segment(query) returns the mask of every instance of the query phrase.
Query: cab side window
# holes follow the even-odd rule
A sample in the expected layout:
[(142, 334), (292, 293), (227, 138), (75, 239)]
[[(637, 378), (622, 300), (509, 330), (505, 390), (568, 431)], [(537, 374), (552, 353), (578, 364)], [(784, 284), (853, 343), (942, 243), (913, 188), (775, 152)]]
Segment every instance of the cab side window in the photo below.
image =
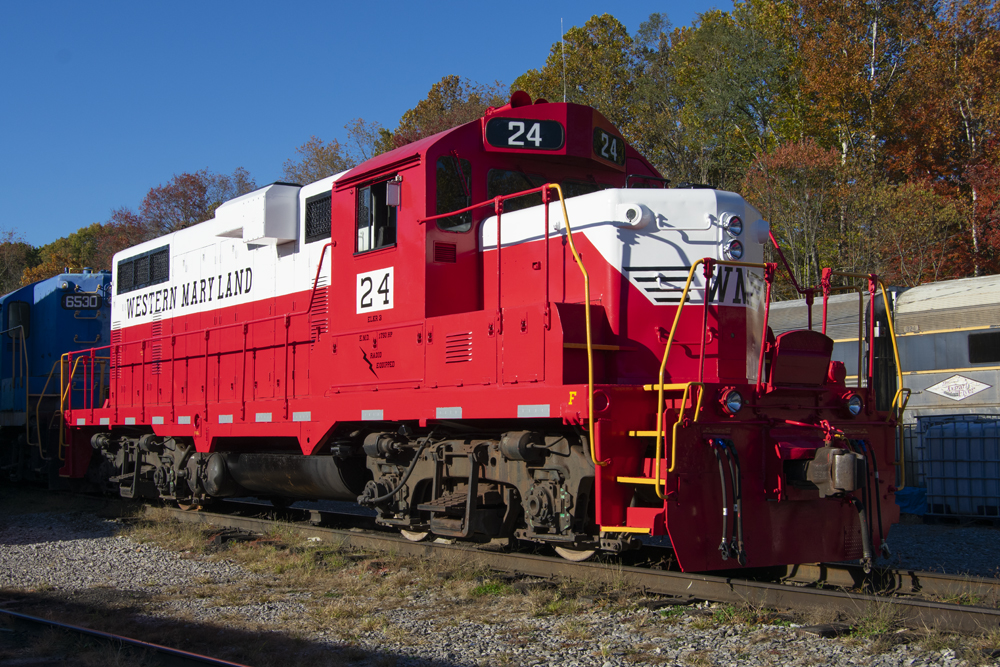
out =
[[(449, 155), (438, 159), (436, 167), (436, 214), (442, 214), (468, 207), (472, 204), (471, 195), (471, 166), (469, 161)], [(437, 220), (437, 226), (442, 230), (454, 232), (461, 232), (468, 231), (471, 227), (471, 212), (467, 212)]]
[[(357, 207), (357, 237), (356, 252), (360, 253), (395, 245), (396, 241), (396, 220), (399, 184), (389, 179), (358, 188)], [(394, 195), (397, 201), (391, 201)]]

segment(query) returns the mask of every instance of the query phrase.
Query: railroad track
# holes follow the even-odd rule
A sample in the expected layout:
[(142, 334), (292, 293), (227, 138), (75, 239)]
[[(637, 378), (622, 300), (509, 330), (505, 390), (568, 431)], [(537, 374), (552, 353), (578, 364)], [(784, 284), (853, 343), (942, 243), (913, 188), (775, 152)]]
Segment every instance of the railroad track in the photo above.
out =
[[(651, 593), (670, 597), (680, 605), (696, 600), (753, 605), (799, 611), (820, 608), (854, 618), (885, 609), (885, 605), (893, 605), (900, 624), (911, 629), (933, 629), (979, 635), (1000, 628), (1000, 609), (974, 605), (967, 602), (997, 601), (1000, 589), (996, 581), (923, 572), (880, 570), (866, 576), (859, 567), (843, 564), (804, 565), (750, 572), (755, 578), (746, 578), (746, 573), (718, 575), (684, 573), (613, 563), (588, 562), (578, 563), (536, 554), (492, 551), (465, 544), (446, 544), (408, 541), (394, 532), (374, 531), (369, 517), (305, 510), (277, 510), (268, 506), (226, 503), (234, 511), (274, 514), (284, 521), (299, 519), (291, 525), (304, 537), (315, 537), (346, 547), (395, 553), (425, 558), (478, 563), (498, 572), (545, 578), (582, 579), (625, 583)], [(167, 508), (170, 515), (181, 521), (263, 533), (274, 525), (275, 519), (229, 513), (202, 511), (194, 512)], [(932, 597), (959, 600), (968, 604), (928, 599)], [(344, 524), (348, 527), (330, 528), (323, 523)]]
[(123, 636), (99, 631), (6, 610), (0, 609), (0, 618), (6, 619), (12, 631), (16, 633), (31, 634), (53, 629), (94, 640), (116, 651), (124, 646), (131, 647), (147, 654), (147, 658), (141, 663), (165, 667), (203, 667), (207, 665), (217, 667), (247, 667), (241, 664), (217, 659)]

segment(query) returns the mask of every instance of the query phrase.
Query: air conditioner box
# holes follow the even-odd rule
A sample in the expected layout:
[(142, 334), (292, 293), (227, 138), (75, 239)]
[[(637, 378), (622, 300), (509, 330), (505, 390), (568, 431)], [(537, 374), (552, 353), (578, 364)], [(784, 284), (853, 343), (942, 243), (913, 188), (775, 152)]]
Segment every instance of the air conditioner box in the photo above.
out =
[(298, 227), (298, 198), (299, 186), (273, 184), (227, 202), (217, 209), (215, 216), (225, 228), (235, 230), (242, 227), (242, 239), (246, 243), (277, 245), (296, 240)]

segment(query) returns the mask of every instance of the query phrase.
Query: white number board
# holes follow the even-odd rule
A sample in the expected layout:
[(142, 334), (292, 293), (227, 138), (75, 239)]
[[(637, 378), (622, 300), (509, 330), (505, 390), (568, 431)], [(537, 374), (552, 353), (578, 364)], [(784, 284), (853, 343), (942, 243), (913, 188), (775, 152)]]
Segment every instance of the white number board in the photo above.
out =
[(356, 299), (357, 313), (361, 313), (392, 309), (394, 289), (393, 284), (393, 266), (357, 275), (357, 286)]

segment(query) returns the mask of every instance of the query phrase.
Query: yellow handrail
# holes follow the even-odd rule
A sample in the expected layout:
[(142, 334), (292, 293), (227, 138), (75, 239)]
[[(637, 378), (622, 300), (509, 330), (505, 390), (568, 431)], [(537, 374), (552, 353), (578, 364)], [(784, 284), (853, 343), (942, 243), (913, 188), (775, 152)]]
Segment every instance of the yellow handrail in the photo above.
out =
[[(894, 414), (897, 422), (897, 435), (900, 451), (900, 485), (897, 490), (904, 489), (906, 484), (905, 471), (905, 445), (903, 433), (903, 414), (911, 394), (911, 390), (903, 386), (903, 377), (894, 327), (893, 318), (889, 312), (888, 299), (883, 283), (879, 279), (878, 284), (883, 296), (883, 302), (886, 307), (886, 314), (893, 348), (897, 377), (897, 390), (892, 403), (887, 421), (892, 419)], [(896, 411), (898, 404), (898, 414)]]
[[(60, 358), (60, 398), (59, 415), (62, 423), (59, 429), (58, 453), (60, 461), (65, 460), (63, 452), (65, 445), (65, 422), (66, 400), (72, 389), (72, 380), (76, 373), (80, 360), (88, 360), (94, 362), (100, 362), (102, 367), (105, 361), (110, 361), (110, 357), (90, 357), (82, 355), (76, 357), (68, 376), (68, 383), (65, 371), (68, 362), (67, 358), (71, 353), (64, 353)], [(103, 383), (103, 370), (102, 372), (102, 385)], [(93, 395), (91, 399), (93, 408)]]
[[(584, 284), (585, 308), (585, 318), (588, 376), (588, 431), (590, 442), (590, 456), (595, 466), (607, 466), (609, 461), (598, 461), (596, 456), (594, 422), (594, 386), (593, 363), (593, 349), (591, 325), (589, 276), (575, 247), (573, 240), (572, 231), (561, 186), (557, 184), (549, 183), (545, 187), (555, 189), (558, 193), (566, 227), (568, 243), (573, 257), (583, 276)], [(500, 242), (498, 235), (498, 247)]]
[[(583, 276), (585, 297), (585, 316), (588, 368), (588, 430), (590, 441), (590, 457), (595, 466), (607, 465), (610, 461), (599, 462), (596, 458), (593, 409), (594, 382), (593, 377), (593, 348), (591, 328), (589, 276), (575, 247), (569, 218), (562, 189), (559, 184), (548, 183), (542, 186), (507, 195), (501, 195), (487, 201), (450, 212), (426, 217), (418, 220), (418, 224), (471, 211), (492, 202), (497, 202), (510, 198), (524, 196), (531, 193), (555, 189), (558, 194), (566, 227), (568, 243), (572, 254)], [(497, 233), (497, 249), (499, 254), (502, 245), (500, 226), (498, 216)], [(546, 197), (543, 201), (546, 208), (546, 221), (548, 213), (548, 203)]]
[[(656, 436), (656, 452), (662, 451), (664, 400), (663, 393), (664, 387), (673, 385), (664, 385), (664, 376), (669, 354), (679, 321), (682, 309), (686, 303), (689, 290), (697, 267), (705, 262), (705, 259), (699, 259), (691, 267), (674, 318), (661, 362), (658, 378), (658, 396)], [(711, 260), (713, 264), (723, 266), (731, 266), (766, 269), (767, 264), (732, 261), (719, 261)], [(672, 457), (669, 472), (673, 472), (675, 465), (676, 457)], [(709, 297), (707, 288), (704, 297), (707, 301)], [(700, 413), (700, 399), (697, 411)], [(657, 476), (660, 471), (657, 467)]]
[[(694, 407), (695, 413), (692, 422), (698, 422), (705, 390), (702, 382), (690, 382), (684, 383), (653, 386), (645, 384), (644, 389), (651, 390), (655, 388), (659, 390), (661, 397), (664, 390), (683, 390), (680, 411), (672, 429), (672, 437), (670, 463), (667, 473), (673, 472), (676, 466), (677, 430), (684, 420), (684, 414), (692, 385), (699, 388), (697, 401)], [(659, 436), (662, 432), (662, 423), (657, 424), (657, 441), (655, 459), (655, 491), (660, 499), (665, 499), (665, 494), (661, 485), (660, 470), (660, 462), (663, 457), (661, 440)]]
[[(886, 317), (893, 349), (897, 378), (897, 390), (892, 401), (886, 421), (897, 420), (897, 436), (900, 452), (900, 485), (897, 490), (905, 489), (905, 443), (903, 437), (903, 415), (912, 391), (903, 386), (903, 377), (892, 316), (889, 311), (889, 303), (883, 282), (872, 274), (865, 274), (831, 271), (829, 275), (835, 275), (845, 277), (864, 278), (876, 281), (881, 292), (886, 309)], [(858, 379), (860, 387), (861, 368), (859, 362)], [(861, 346), (862, 336), (859, 336), (859, 353)], [(872, 311), (874, 314), (874, 304), (872, 304)]]
[(41, 436), (39, 414), (41, 410), (41, 403), (47, 395), (46, 392), (53, 376), (57, 365), (61, 364), (61, 360), (54, 362), (38, 400), (36, 407), (35, 421), (36, 425), (36, 434), (38, 438), (38, 443), (32, 443), (30, 439), (30, 429), (27, 435), (28, 446), (37, 446), (41, 458), (46, 461), (51, 460), (44, 455)]

